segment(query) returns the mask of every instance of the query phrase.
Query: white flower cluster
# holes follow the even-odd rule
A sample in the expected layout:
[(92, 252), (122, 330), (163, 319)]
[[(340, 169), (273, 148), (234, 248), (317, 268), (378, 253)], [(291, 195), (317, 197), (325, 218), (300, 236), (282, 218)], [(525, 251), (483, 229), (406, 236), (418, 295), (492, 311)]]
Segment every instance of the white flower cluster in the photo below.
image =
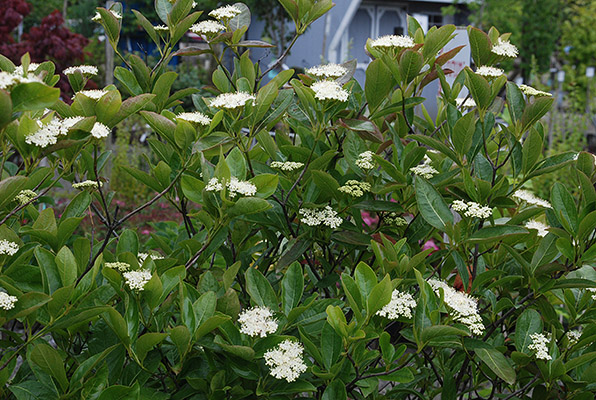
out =
[[(28, 73), (27, 76), (23, 76), (22, 68), (23, 67), (19, 66), (15, 68), (20, 68), (21, 72), (20, 73), (16, 70), (12, 73), (0, 71), (0, 89), (8, 90), (12, 86), (22, 83), (39, 82), (43, 81), (38, 77), (32, 73)], [(30, 64), (29, 70), (33, 72), (32, 65), (34, 64)]]
[(548, 228), (549, 230), (549, 226), (546, 225), (541, 222), (534, 220), (529, 220), (525, 225), (526, 228), (539, 231), (538, 232), (538, 236), (543, 237), (544, 237), (549, 233)]
[(488, 66), (481, 66), (476, 69), (476, 74), (480, 75), (484, 77), (491, 78), (498, 77), (504, 74), (504, 70), (503, 70), (499, 68)]
[(111, 129), (105, 125), (99, 122), (95, 122), (91, 130), (91, 135), (96, 138), (99, 139), (107, 137), (111, 132)]
[(318, 81), (312, 84), (311, 87), (315, 94), (315, 98), (319, 100), (337, 100), (343, 102), (347, 101), (349, 96), (349, 92), (343, 89), (341, 85), (335, 81), (329, 80), (321, 80), (323, 81)]
[(237, 92), (235, 93), (224, 93), (219, 95), (211, 100), (210, 106), (216, 108), (235, 109), (243, 106), (250, 100), (255, 101), (255, 96), (251, 94), (244, 92)]
[(299, 169), (303, 167), (305, 163), (288, 161), (285, 162), (273, 161), (270, 165), (271, 168), (281, 169), (283, 171), (291, 171)]
[(101, 99), (104, 95), (108, 93), (108, 91), (103, 89), (99, 90), (98, 89), (94, 89), (92, 90), (82, 90), (77, 93), (73, 96), (73, 100), (77, 94), (81, 94), (87, 97), (92, 99), (97, 100)]
[(267, 307), (254, 307), (243, 311), (238, 317), (238, 321), (241, 325), (240, 332), (252, 337), (257, 336), (263, 338), (270, 334), (275, 333), (278, 327), (278, 324), (276, 320), (272, 318), (274, 313)]
[(397, 215), (397, 213), (393, 212), (386, 217), (385, 216), (385, 221), (389, 224), (391, 224), (399, 227), (400, 226), (404, 226), (408, 225), (408, 224), (407, 220), (402, 217)]
[(397, 319), (401, 316), (408, 318), (412, 318), (412, 311), (416, 306), (416, 302), (411, 294), (405, 292), (401, 292), (395, 288), (392, 293), (391, 301), (375, 314), (393, 320)]
[(123, 262), (105, 262), (105, 267), (117, 270), (123, 272), (130, 270), (130, 264)]
[(216, 34), (225, 29), (225, 26), (218, 22), (213, 20), (205, 20), (191, 26), (190, 31), (198, 35), (211, 35)]
[(0, 292), (0, 308), (5, 310), (9, 310), (13, 308), (18, 299), (16, 296), (12, 296), (5, 292)]
[[(96, 181), (90, 180), (86, 180), (81, 182), (71, 184), (73, 185), (71, 186), (75, 189), (83, 190), (88, 188), (91, 189), (97, 189), (98, 187), (98, 182)], [(101, 181), (99, 185), (102, 185)]]
[(438, 174), (438, 172), (435, 168), (430, 165), (432, 161), (429, 157), (425, 155), (422, 164), (414, 167), (410, 168), (410, 171), (416, 175), (418, 175), (426, 179), (429, 179), (433, 177), (433, 175)]
[(387, 48), (399, 48), (401, 49), (414, 47), (415, 45), (413, 38), (403, 35), (385, 35), (387, 36), (382, 36), (372, 41), (371, 46), (375, 48), (380, 48), (378, 47)]
[(206, 191), (219, 191), (223, 190), (223, 184), (219, 182), (218, 178), (214, 178), (211, 178), (205, 188)]
[(162, 256), (156, 255), (152, 253), (138, 253), (138, 256), (137, 256), (141, 264), (149, 257), (153, 260), (160, 260), (165, 258)]
[(22, 205), (29, 203), (30, 201), (34, 199), (37, 195), (34, 191), (27, 189), (23, 190), (22, 190), (15, 196), (15, 200), (16, 200)]
[[(36, 63), (29, 63), (28, 70), (27, 72), (29, 73), (34, 72), (39, 68), (40, 64)], [(21, 75), (21, 76), (25, 74), (25, 72), (22, 65), (18, 65), (20, 66), (16, 66), (14, 71), (13, 73), (17, 75)]]
[(221, 7), (211, 11), (208, 15), (219, 20), (225, 20), (233, 18), (242, 12), (235, 5), (227, 5), (222, 7)]
[(579, 331), (568, 331), (566, 334), (566, 336), (569, 342), (570, 347), (571, 346), (579, 342), (579, 340), (581, 337), (582, 333)]
[(528, 96), (543, 97), (552, 97), (552, 94), (548, 92), (542, 91), (534, 88), (528, 85), (523, 84), (519, 84), (519, 88), (522, 92)]
[(78, 66), (74, 66), (66, 68), (63, 72), (65, 75), (69, 75), (74, 74), (78, 69), (83, 75), (90, 76), (94, 76), (98, 74), (98, 69), (96, 66), (86, 65), (80, 65)]
[[(122, 15), (118, 12), (114, 10), (109, 10), (112, 15), (117, 19), (119, 20), (122, 19)], [(101, 21), (101, 16), (98, 11), (96, 13), (92, 19), (92, 21), (97, 22)]]
[(72, 117), (62, 120), (55, 118), (45, 124), (39, 120), (36, 121), (39, 128), (37, 131), (29, 135), (25, 139), (26, 144), (32, 144), (43, 148), (56, 143), (59, 135), (67, 135), (69, 129), (70, 129), (77, 123), (84, 119), (82, 117)]
[(323, 209), (300, 209), (298, 213), (302, 216), (300, 221), (310, 226), (318, 226), (322, 224), (330, 227), (334, 229), (340, 226), (343, 221), (341, 217), (337, 217), (337, 212), (333, 210), (330, 206), (327, 206)]
[(485, 328), (482, 319), (478, 313), (478, 307), (477, 300), (466, 293), (458, 291), (444, 282), (436, 279), (429, 279), (428, 282), (436, 294), (440, 294), (439, 288), (443, 290), (445, 303), (452, 312), (454, 320), (467, 326), (471, 332), (477, 335), (483, 334)]
[(235, 177), (231, 177), (231, 179), (226, 182), (223, 178), (221, 181), (216, 178), (211, 178), (205, 188), (206, 191), (222, 191), (225, 185), (229, 191), (230, 198), (234, 198), (238, 194), (246, 196), (254, 196), (257, 191), (257, 187), (252, 183), (248, 181), (241, 181)]
[(355, 180), (348, 180), (345, 185), (338, 188), (340, 192), (348, 194), (354, 197), (359, 197), (363, 196), (365, 192), (370, 192), (371, 188), (370, 184), (366, 182), (362, 182)]
[(207, 126), (211, 124), (211, 118), (200, 112), (184, 112), (177, 115), (176, 118), (182, 120), (193, 123), (197, 123), (201, 125), (207, 125)]
[(591, 295), (591, 296), (593, 300), (596, 300), (596, 288), (587, 288), (588, 291), (594, 294)]
[(548, 348), (548, 344), (551, 340), (543, 334), (539, 333), (534, 333), (530, 335), (532, 342), (528, 347), (529, 350), (533, 350), (537, 359), (545, 360), (548, 361), (553, 359), (549, 354)]
[(152, 275), (149, 270), (136, 270), (134, 271), (128, 271), (123, 273), (123, 277), (125, 278), (126, 283), (130, 289), (138, 292), (144, 290), (144, 286), (151, 280)]
[(458, 108), (469, 109), (473, 108), (477, 106), (474, 99), (470, 98), (456, 98), (455, 100)]
[(303, 360), (302, 356), (304, 349), (301, 343), (290, 340), (285, 340), (276, 347), (266, 352), (264, 355), (266, 365), (270, 367), (270, 374), (277, 379), (284, 379), (288, 382), (294, 382), (300, 375), (300, 374), (306, 371), (307, 367)]
[(169, 27), (168, 27), (164, 25), (156, 25), (158, 26), (154, 26), (155, 31), (160, 32), (165, 32), (169, 31)]
[(546, 208), (552, 208), (551, 204), (547, 201), (540, 198), (536, 196), (532, 193), (526, 190), (518, 190), (511, 196), (519, 201), (523, 201), (530, 205), (534, 205)]
[(309, 68), (306, 71), (306, 73), (320, 78), (338, 78), (347, 74), (348, 70), (344, 67), (338, 64), (332, 63), (329, 64), (321, 65)]
[(516, 46), (512, 44), (507, 40), (499, 38), (496, 44), (492, 46), (491, 52), (498, 55), (503, 57), (516, 58), (518, 55), (518, 50)]
[(373, 162), (373, 157), (374, 153), (371, 151), (366, 151), (362, 153), (360, 153), (358, 158), (355, 162), (356, 165), (360, 168), (364, 170), (370, 170), (374, 168), (375, 166)]
[(3, 239), (1, 240), (0, 241), (0, 255), (7, 255), (11, 256), (17, 253), (19, 249), (19, 247), (17, 243)]
[(474, 202), (469, 202), (467, 203), (461, 200), (454, 200), (452, 204), (452, 209), (459, 212), (464, 212), (465, 217), (474, 217), (484, 219), (489, 218), (492, 214), (492, 209), (488, 206), (482, 206), (478, 203)]

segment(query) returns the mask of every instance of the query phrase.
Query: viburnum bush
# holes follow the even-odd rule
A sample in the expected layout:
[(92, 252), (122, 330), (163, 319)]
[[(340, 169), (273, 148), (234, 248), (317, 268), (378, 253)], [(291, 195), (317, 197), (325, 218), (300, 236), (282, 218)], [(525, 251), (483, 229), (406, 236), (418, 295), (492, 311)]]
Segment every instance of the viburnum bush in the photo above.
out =
[[(32, 65), (26, 54), (18, 66), (0, 57), (0, 316), (1, 336), (0, 377), (2, 398), (29, 399), (400, 399), (592, 399), (596, 390), (596, 270), (596, 202), (594, 157), (587, 153), (568, 152), (544, 158), (545, 128), (540, 120), (553, 104), (550, 94), (509, 82), (497, 64), (518, 54), (505, 33), (467, 29), (476, 70), (466, 68), (450, 86), (443, 65), (461, 49), (439, 53), (452, 38), (455, 26), (433, 27), (425, 34), (413, 17), (408, 19), (407, 36), (386, 36), (366, 42), (370, 60), (363, 89), (352, 77), (356, 63), (315, 66), (292, 80), (294, 70), (283, 71), (265, 85), (261, 79), (268, 73), (251, 60), (248, 48), (269, 44), (242, 40), (251, 19), (249, 10), (242, 2), (209, 12), (212, 19), (199, 22), (191, 0), (155, 1), (161, 24), (156, 26), (136, 12), (138, 22), (156, 44), (161, 57), (153, 66), (134, 55), (126, 55), (114, 73), (120, 84), (94, 91), (84, 90), (86, 80), (98, 70), (92, 65), (65, 70), (75, 95), (71, 105), (59, 98), (54, 64)], [(129, 166), (121, 169), (155, 193), (149, 201), (121, 211), (106, 176), (111, 154), (101, 145), (121, 121), (137, 113), (151, 126), (146, 172)], [(166, 69), (172, 56), (210, 52), (219, 65), (211, 77), (219, 96), (201, 97), (194, 88), (170, 92), (177, 74)], [(333, 6), (330, 0), (280, 0), (296, 26), (296, 38)], [(159, 222), (148, 240), (129, 219), (158, 202), (169, 202), (183, 222)], [(117, 52), (123, 7), (117, 3), (109, 10), (100, 7), (96, 17)], [(532, 179), (562, 168), (572, 169), (570, 182), (554, 182), (549, 200), (532, 194)], [(434, 80), (439, 82), (438, 115), (433, 120), (425, 110), (420, 90)], [(176, 50), (176, 44), (188, 30), (204, 36), (209, 48)], [(72, 199), (59, 215), (52, 206), (59, 188), (72, 190)], [(192, 96), (194, 110), (184, 110), (179, 105), (185, 96)], [(79, 228), (83, 218), (90, 219), (91, 230)], [(580, 188), (578, 198), (572, 196), (568, 187)]]

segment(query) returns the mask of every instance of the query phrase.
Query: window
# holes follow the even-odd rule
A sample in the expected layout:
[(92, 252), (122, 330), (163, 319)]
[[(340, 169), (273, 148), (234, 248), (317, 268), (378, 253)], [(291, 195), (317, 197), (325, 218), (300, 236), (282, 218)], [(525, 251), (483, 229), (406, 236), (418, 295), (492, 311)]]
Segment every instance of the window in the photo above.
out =
[(440, 14), (429, 14), (428, 17), (428, 22), (429, 28), (433, 26), (435, 26), (439, 27), (443, 25), (443, 16)]

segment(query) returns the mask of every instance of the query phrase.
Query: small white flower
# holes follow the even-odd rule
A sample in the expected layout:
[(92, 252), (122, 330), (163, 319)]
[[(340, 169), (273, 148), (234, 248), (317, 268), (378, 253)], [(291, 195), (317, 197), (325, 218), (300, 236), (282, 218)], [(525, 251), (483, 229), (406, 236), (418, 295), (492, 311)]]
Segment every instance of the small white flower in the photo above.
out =
[(73, 98), (78, 94), (81, 94), (87, 97), (96, 100), (102, 99), (101, 98), (109, 91), (101, 89), (103, 90), (82, 90), (77, 93)]
[(428, 179), (432, 178), (435, 174), (438, 174), (438, 172), (435, 168), (428, 164), (423, 164), (418, 166), (410, 168), (410, 171), (416, 175), (420, 176), (424, 178)]
[(540, 333), (534, 333), (530, 335), (532, 342), (528, 347), (529, 350), (533, 350), (537, 359), (545, 360), (548, 361), (553, 359), (549, 354), (548, 348), (548, 344), (551, 340), (544, 335)]
[(229, 182), (225, 183), (230, 193), (230, 197), (233, 198), (238, 194), (246, 196), (253, 196), (256, 194), (257, 190), (256, 186), (252, 183), (248, 181), (239, 181), (236, 177), (232, 177)]
[(391, 301), (375, 314), (393, 320), (397, 319), (401, 316), (408, 318), (412, 318), (412, 311), (416, 306), (416, 302), (411, 294), (405, 292), (401, 292), (395, 288), (392, 293)]
[(354, 197), (359, 197), (363, 196), (365, 192), (370, 192), (371, 188), (370, 184), (366, 182), (360, 182), (356, 180), (348, 180), (345, 185), (338, 188), (340, 192), (348, 194)]
[(303, 163), (299, 162), (286, 161), (286, 162), (273, 161), (270, 165), (271, 168), (281, 169), (283, 171), (291, 171), (302, 168), (304, 165)]
[(460, 200), (454, 200), (452, 203), (452, 209), (459, 212), (460, 211), (466, 211), (468, 207), (468, 206), (464, 201)]
[(141, 264), (149, 257), (153, 260), (160, 260), (165, 258), (162, 256), (151, 253), (138, 253), (138, 256), (137, 256)]
[(185, 113), (181, 113), (176, 116), (177, 119), (184, 120), (193, 123), (197, 123), (201, 125), (210, 125), (212, 120), (207, 116), (204, 114), (200, 112), (183, 112)]
[(591, 296), (593, 300), (596, 300), (596, 288), (587, 288), (588, 291), (594, 294), (591, 295)]
[(340, 226), (343, 221), (340, 217), (337, 217), (337, 212), (333, 210), (330, 206), (327, 206), (323, 209), (300, 209), (298, 213), (302, 216), (300, 221), (307, 225), (312, 226), (317, 226), (322, 224), (330, 227), (334, 229)]
[(89, 188), (90, 189), (97, 189), (98, 185), (97, 181), (90, 180), (86, 180), (78, 183), (73, 183), (72, 186), (75, 189), (79, 189), (81, 190)]
[(0, 255), (7, 255), (12, 256), (18, 252), (19, 248), (18, 244), (4, 239), (3, 239), (1, 240), (0, 241)]
[(78, 116), (74, 116), (76, 117), (71, 117), (67, 118), (62, 121), (62, 128), (61, 126), (60, 134), (65, 135), (67, 134), (69, 129), (70, 129), (76, 124), (84, 119), (85, 118)]
[(56, 144), (57, 138), (61, 133), (61, 125), (59, 121), (54, 119), (44, 125), (41, 121), (38, 120), (37, 123), (40, 129), (33, 133), (29, 135), (24, 139), (27, 144), (33, 144), (39, 147), (44, 148), (50, 145)]
[(300, 375), (300, 374), (306, 371), (307, 367), (302, 358), (304, 348), (300, 343), (290, 340), (285, 340), (276, 347), (267, 351), (264, 355), (266, 365), (270, 367), (270, 374), (277, 379), (284, 379), (288, 382), (294, 382)]
[(484, 219), (489, 218), (492, 214), (492, 208), (488, 206), (482, 206), (475, 202), (468, 202), (467, 207), (468, 207), (464, 214), (465, 216), (470, 217), (474, 217)]
[(582, 333), (579, 331), (568, 331), (566, 334), (566, 336), (569, 342), (569, 345), (572, 346), (578, 342), (581, 337)]
[(377, 48), (381, 47), (384, 48), (398, 48), (402, 49), (407, 48), (411, 48), (415, 46), (414, 40), (411, 37), (402, 35), (386, 35), (378, 38), (372, 41), (371, 46)]
[(238, 317), (238, 321), (241, 325), (240, 332), (252, 337), (256, 336), (265, 337), (269, 334), (275, 333), (278, 327), (278, 324), (276, 320), (272, 318), (273, 314), (269, 308), (265, 307), (255, 307), (243, 311)]
[(344, 67), (338, 64), (332, 63), (329, 64), (321, 65), (309, 68), (306, 71), (306, 73), (320, 78), (338, 78), (347, 74), (348, 70)]
[(456, 98), (455, 100), (458, 108), (469, 109), (473, 108), (477, 106), (473, 98)]
[(86, 65), (80, 65), (78, 66), (74, 66), (66, 68), (63, 72), (65, 75), (69, 75), (74, 74), (78, 69), (83, 75), (94, 76), (98, 74), (98, 69), (96, 66)]
[(5, 90), (14, 85), (18, 83), (18, 79), (14, 74), (3, 71), (0, 71), (0, 89), (4, 89)]
[(519, 89), (525, 94), (528, 96), (543, 97), (552, 97), (551, 93), (538, 90), (530, 86), (524, 84), (520, 84), (522, 85), (519, 85)]
[(504, 75), (504, 71), (501, 69), (489, 66), (481, 66), (476, 69), (476, 74), (486, 77), (491, 78), (498, 77), (502, 75)]
[(224, 93), (219, 95), (210, 101), (210, 106), (217, 108), (234, 109), (244, 106), (250, 100), (255, 101), (255, 96), (251, 94), (244, 92), (237, 92), (235, 93)]
[(343, 89), (341, 85), (335, 81), (327, 80), (319, 81), (312, 84), (311, 88), (315, 93), (315, 98), (319, 100), (337, 100), (343, 102), (347, 101), (349, 96), (349, 92)]
[(216, 34), (223, 30), (225, 30), (225, 26), (218, 22), (213, 20), (205, 20), (191, 26), (190, 31), (198, 35), (211, 35)]
[(170, 28), (164, 25), (156, 25), (158, 26), (154, 26), (155, 31), (160, 32), (168, 32)]
[(471, 332), (477, 335), (482, 335), (485, 328), (483, 324), (482, 319), (478, 313), (478, 307), (477, 300), (466, 293), (458, 291), (444, 282), (436, 279), (429, 279), (428, 282), (431, 287), (436, 294), (440, 296), (440, 289), (442, 289), (445, 303), (451, 311), (450, 313), (455, 321), (459, 322), (467, 326)]
[(123, 273), (123, 277), (125, 278), (126, 283), (130, 289), (138, 292), (144, 290), (144, 286), (151, 280), (152, 275), (149, 270), (136, 270), (134, 271), (128, 271)]
[(223, 190), (223, 184), (219, 182), (218, 178), (214, 178), (211, 178), (205, 188), (206, 191), (219, 191)]
[(495, 54), (499, 55), (503, 57), (516, 58), (518, 55), (518, 50), (516, 46), (512, 44), (507, 40), (502, 40), (504, 39), (499, 38), (496, 44), (492, 46), (491, 52)]
[[(28, 73), (34, 72), (39, 68), (40, 64), (36, 63), (29, 63), (28, 69)], [(16, 66), (14, 71), (13, 74), (22, 76), (23, 74), (24, 76), (24, 70), (22, 65), (18, 65), (20, 66)]]
[[(122, 19), (122, 15), (118, 12), (114, 10), (109, 10), (112, 15), (117, 19), (119, 20)], [(96, 13), (92, 19), (92, 21), (97, 22), (101, 21), (101, 16), (99, 12), (96, 12)]]
[(125, 272), (129, 270), (130, 270), (130, 264), (123, 262), (105, 262), (105, 267), (118, 270), (118, 271)]
[(541, 222), (534, 220), (529, 220), (525, 225), (526, 228), (539, 231), (538, 232), (538, 236), (542, 237), (546, 236), (549, 232), (548, 230), (550, 227), (546, 225)]
[(375, 166), (373, 162), (373, 154), (375, 154), (371, 151), (366, 151), (362, 153), (360, 153), (358, 158), (355, 162), (356, 165), (360, 168), (364, 170), (369, 170), (374, 168)]
[(547, 201), (537, 197), (532, 193), (526, 190), (518, 190), (511, 196), (519, 201), (523, 201), (530, 205), (536, 205), (545, 208), (552, 208), (551, 204)]
[(109, 128), (105, 125), (99, 122), (96, 122), (93, 127), (91, 131), (91, 135), (96, 138), (99, 139), (107, 137), (111, 132), (110, 128)]
[(34, 199), (37, 195), (34, 191), (27, 189), (23, 190), (22, 190), (15, 196), (15, 200), (16, 200), (22, 205), (29, 203), (30, 201)]
[(18, 299), (16, 296), (12, 296), (5, 292), (0, 292), (0, 308), (5, 310), (9, 310), (13, 308)]
[(208, 15), (218, 20), (225, 20), (233, 18), (242, 12), (242, 11), (233, 5), (228, 5), (221, 7), (211, 11)]

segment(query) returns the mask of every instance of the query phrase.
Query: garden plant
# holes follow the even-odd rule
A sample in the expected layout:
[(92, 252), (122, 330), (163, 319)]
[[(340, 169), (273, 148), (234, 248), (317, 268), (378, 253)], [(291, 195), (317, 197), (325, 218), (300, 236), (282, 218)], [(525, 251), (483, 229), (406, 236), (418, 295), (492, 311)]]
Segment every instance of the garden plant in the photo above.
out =
[[(554, 103), (551, 94), (509, 82), (498, 64), (519, 54), (506, 33), (467, 28), (474, 67), (464, 69), (450, 85), (443, 66), (462, 48), (441, 52), (454, 36), (454, 25), (424, 30), (410, 17), (405, 35), (370, 39), (365, 46), (371, 59), (363, 88), (352, 76), (357, 63), (316, 65), (297, 75), (289, 69), (264, 82), (268, 70), (250, 59), (250, 48), (272, 45), (243, 39), (251, 18), (248, 7), (238, 2), (201, 15), (190, 0), (155, 0), (159, 26), (134, 10), (137, 21), (157, 46), (159, 58), (149, 65), (139, 56), (121, 54), (118, 45), (123, 10), (119, 2), (95, 15), (121, 63), (114, 70), (118, 85), (86, 91), (86, 82), (98, 69), (94, 66), (80, 66), (57, 72), (52, 61), (34, 65), (26, 53), (18, 66), (0, 56), (0, 397), (10, 399), (504, 399), (593, 399), (596, 392), (596, 230), (595, 160), (591, 154), (576, 151), (544, 157), (545, 127), (540, 121)], [(121, 210), (106, 171), (112, 156), (104, 147), (122, 121), (135, 114), (152, 128), (143, 168), (118, 167), (151, 193), (150, 201)], [(166, 68), (173, 56), (210, 53), (217, 64), (210, 92), (193, 88), (171, 91), (177, 75)], [(330, 0), (279, 0), (295, 25), (296, 34), (282, 58), (311, 24), (334, 6)], [(169, 202), (179, 218), (157, 225), (150, 236), (138, 232), (131, 219), (159, 202)], [(569, 180), (552, 184), (548, 200), (534, 196), (533, 179), (567, 168)], [(432, 81), (439, 81), (438, 112), (434, 118), (425, 110), (421, 90)], [(188, 30), (204, 37), (209, 49), (176, 47)], [(68, 76), (74, 98), (59, 98), (58, 73)], [(66, 208), (57, 208), (57, 193), (72, 193)], [(190, 96), (194, 109), (179, 106)]]

